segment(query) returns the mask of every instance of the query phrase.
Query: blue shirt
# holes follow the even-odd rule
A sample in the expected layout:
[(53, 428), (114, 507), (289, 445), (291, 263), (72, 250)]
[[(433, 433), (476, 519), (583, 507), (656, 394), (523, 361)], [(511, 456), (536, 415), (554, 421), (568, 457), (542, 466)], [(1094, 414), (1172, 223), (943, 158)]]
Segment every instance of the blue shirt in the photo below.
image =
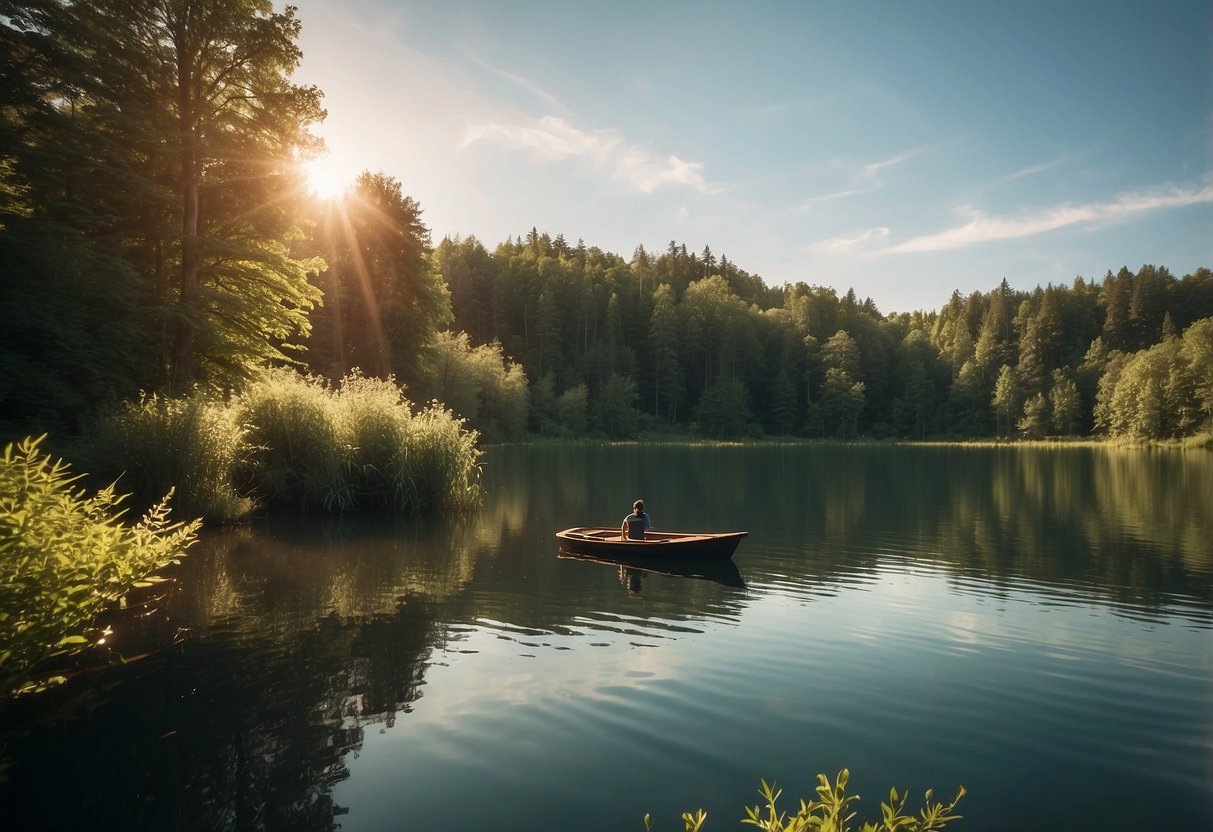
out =
[(651, 521), (649, 516), (646, 512), (636, 516), (634, 512), (625, 517), (624, 521), (627, 525), (628, 532), (627, 533), (628, 538), (636, 540), (644, 539), (644, 532), (648, 530), (651, 526)]

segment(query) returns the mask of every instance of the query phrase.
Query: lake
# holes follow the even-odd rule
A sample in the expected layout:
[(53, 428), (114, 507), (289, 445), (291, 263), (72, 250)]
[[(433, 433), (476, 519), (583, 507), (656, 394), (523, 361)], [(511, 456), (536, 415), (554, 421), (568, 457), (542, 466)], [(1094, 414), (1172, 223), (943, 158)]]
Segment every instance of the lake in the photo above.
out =
[[(624, 445), (490, 447), (483, 461), (484, 508), (458, 520), (404, 522), (357, 516), (328, 520), (279, 518), (206, 534), (177, 571), (168, 594), (114, 617), (112, 642), (127, 664), (85, 668), (60, 690), (0, 710), (9, 766), (0, 793), (5, 829), (274, 829), (643, 830), (643, 814), (652, 812), (655, 830), (681, 830), (680, 812), (703, 806), (709, 830), (735, 829), (763, 777), (783, 787), (785, 809), (812, 794), (816, 773), (850, 768), (861, 817), (875, 818), (890, 786), (946, 797), (967, 786), (957, 830), (1213, 828), (1213, 453), (1159, 450), (866, 445), (654, 446)], [(617, 525), (640, 496), (657, 529), (750, 531), (734, 557), (735, 570), (700, 578), (643, 573), (558, 557), (554, 532), (574, 525)]]

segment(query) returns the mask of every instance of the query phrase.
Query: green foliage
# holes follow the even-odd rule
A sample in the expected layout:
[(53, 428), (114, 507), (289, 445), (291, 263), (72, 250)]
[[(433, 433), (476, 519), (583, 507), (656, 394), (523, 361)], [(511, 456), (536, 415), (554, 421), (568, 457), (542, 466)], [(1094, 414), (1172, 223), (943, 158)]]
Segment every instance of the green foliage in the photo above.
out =
[(411, 431), (404, 449), (404, 458), (409, 466), (416, 510), (423, 512), (466, 509), (475, 505), (480, 499), (480, 469), (478, 461), (480, 453), (476, 448), (477, 433), (463, 429), (463, 423), (437, 402), (432, 402), (413, 417)]
[(313, 241), (325, 264), (314, 281), (326, 293), (325, 307), (312, 316), (315, 326), (304, 361), (315, 371), (337, 380), (355, 367), (380, 379), (394, 374), (412, 389), (419, 382), (427, 346), (451, 321), (450, 292), (430, 259), (430, 233), (421, 220), (421, 205), (403, 193), (400, 181), (381, 173), (362, 172), (350, 190), (336, 202), (323, 205), (317, 213)]
[(361, 507), (407, 512), (423, 512), (468, 508), (479, 498), (476, 434), (463, 429), (462, 422), (435, 402), (415, 415), (401, 391), (391, 380), (372, 379), (353, 374), (344, 379), (335, 400), (336, 432), (339, 444), (350, 455), (342, 462), (346, 474), (340, 490), (330, 489), (326, 492), (326, 507), (343, 509)]
[(569, 435), (576, 436), (584, 434), (587, 428), (588, 389), (583, 382), (560, 394), (556, 402), (557, 418), (559, 426)]
[(1014, 416), (1018, 409), (1022, 394), (1017, 375), (1014, 369), (1008, 365), (1003, 365), (999, 370), (992, 398), (992, 406), (996, 414), (1000, 435), (1009, 436)]
[(594, 411), (595, 423), (599, 430), (612, 438), (628, 438), (634, 436), (637, 430), (639, 413), (636, 408), (637, 392), (635, 382), (629, 377), (614, 373), (608, 378), (595, 403)]
[(1111, 355), (1099, 382), (1095, 408), (1095, 425), (1110, 436), (1135, 440), (1152, 440), (1190, 436), (1213, 425), (1210, 419), (1210, 359), (1213, 355), (1213, 318), (1194, 323), (1180, 338), (1170, 338), (1134, 353)]
[(1039, 439), (1044, 437), (1048, 431), (1050, 420), (1048, 405), (1048, 400), (1043, 393), (1036, 393), (1025, 401), (1023, 408), (1023, 415), (1016, 425), (1017, 429), (1022, 436), (1028, 439)]
[(292, 340), (306, 334), (319, 293), (306, 279), (320, 262), (295, 250), (302, 225), (298, 161), (318, 144), (306, 128), (323, 116), (318, 90), (289, 82), (299, 60), (300, 23), (290, 6), (277, 14), (266, 0), (190, 3), (134, 3), (123, 0), (0, 4), (5, 83), (0, 86), (0, 369), (7, 382), (0, 396), (0, 432), (15, 436), (32, 429), (85, 434), (97, 413), (144, 391), (189, 390), (196, 381), (222, 389), (237, 385), (265, 360), (284, 360)]
[(7, 445), (0, 461), (0, 697), (34, 691), (63, 680), (61, 676), (39, 681), (33, 671), (45, 660), (84, 649), (104, 639), (92, 625), (99, 612), (122, 601), (131, 589), (160, 580), (153, 575), (176, 561), (194, 540), (198, 523), (174, 523), (169, 520), (168, 495), (133, 526), (123, 523), (122, 499), (111, 485), (90, 496), (75, 486), (81, 477), (71, 475), (67, 464), (41, 451), (42, 437)]
[[(816, 800), (801, 800), (794, 815), (780, 810), (777, 803), (783, 791), (763, 780), (759, 790), (765, 805), (746, 808), (742, 824), (753, 826), (766, 832), (849, 832), (856, 828), (852, 824), (857, 814), (851, 807), (859, 800), (859, 796), (846, 794), (850, 771), (842, 769), (832, 784), (825, 774), (817, 775)], [(857, 832), (935, 832), (962, 818), (954, 812), (967, 790), (961, 785), (952, 801), (945, 803), (933, 800), (933, 790), (926, 790), (922, 807), (917, 814), (904, 814), (908, 795), (891, 788), (888, 801), (881, 803), (881, 818), (878, 822), (864, 821)], [(701, 809), (694, 813), (684, 812), (682, 818), (685, 832), (701, 832), (708, 815)], [(646, 814), (643, 819), (646, 830), (652, 830), (651, 817)]]
[(855, 381), (843, 368), (831, 367), (827, 372), (825, 381), (821, 393), (821, 410), (824, 421), (824, 429), (838, 438), (845, 439), (855, 438), (858, 433), (858, 422), (865, 402), (866, 388), (865, 382)]
[(201, 517), (208, 522), (227, 522), (247, 516), (253, 509), (253, 500), (238, 493), (235, 486), (250, 449), (237, 409), (199, 390), (188, 396), (176, 398), (153, 394), (142, 398), (136, 403), (124, 403), (102, 421), (88, 452), (95, 472), (122, 477), (121, 483), (141, 500), (149, 501), (173, 488), (177, 510), (191, 517)]
[(1078, 388), (1074, 380), (1067, 377), (1059, 371), (1055, 371), (1054, 383), (1049, 395), (1049, 404), (1053, 434), (1067, 436), (1077, 435), (1079, 431), (1082, 403)]
[(739, 379), (724, 377), (705, 390), (701, 398), (698, 410), (698, 422), (701, 434), (718, 439), (736, 439), (750, 435), (754, 432), (750, 422), (751, 416), (750, 409), (746, 400), (747, 392), (745, 387)]
[(341, 447), (334, 394), (322, 380), (302, 377), (289, 370), (270, 371), (249, 386), (240, 397), (238, 405), (249, 430), (248, 439), (252, 447), (249, 469), (253, 495), (262, 504), (315, 510), (352, 505), (353, 501), (344, 497), (348, 488), (346, 461), (350, 449)]
[(326, 511), (370, 509), (409, 513), (465, 509), (479, 497), (477, 434), (436, 402), (416, 412), (394, 380), (368, 378), (355, 371), (335, 386), (285, 368), (266, 372), (239, 395), (226, 400), (200, 390), (187, 397), (146, 396), (137, 404), (123, 405), (103, 423), (91, 451), (95, 469), (122, 476), (143, 499), (163, 488), (177, 487), (184, 508), (211, 521), (230, 521), (247, 516), (257, 505)]
[(504, 358), (500, 344), (494, 343), (471, 347), (466, 333), (455, 334), (447, 332), (438, 334), (430, 344), (427, 359), (416, 387), (425, 397), (440, 401), (482, 434), (487, 441), (499, 441), (521, 437), (526, 427), (530, 398), (526, 374), (521, 365)]
[(243, 240), (218, 246), (223, 252), (207, 270), (208, 280), (199, 290), (199, 302), (207, 310), (196, 334), (194, 356), (190, 359), (194, 377), (182, 381), (202, 381), (219, 390), (228, 390), (257, 374), (259, 368), (273, 362), (290, 362), (291, 341), (309, 333), (311, 325), (309, 314), (321, 300), (321, 292), (308, 283), (307, 276), (323, 264), (320, 258), (298, 259), (290, 256), (287, 243), (271, 240)]
[[(517, 357), (534, 379), (550, 376), (551, 384), (536, 382), (531, 425), (540, 432), (554, 433), (554, 396), (584, 382), (592, 394), (588, 431), (606, 432), (598, 407), (612, 374), (634, 380), (639, 409), (676, 431), (698, 422), (706, 402), (711, 413), (717, 381), (729, 377), (742, 383), (757, 432), (845, 438), (892, 435), (912, 438), (1014, 436), (1021, 421), (1031, 436), (1081, 436), (1092, 429), (1098, 382), (1110, 346), (1152, 345), (1151, 339), (1179, 336), (1213, 304), (1213, 274), (1204, 269), (1178, 280), (1154, 265), (1108, 277), (1103, 285), (1077, 277), (1072, 285), (1049, 285), (1027, 292), (1013, 290), (1005, 280), (990, 292), (955, 293), (943, 309), (882, 316), (870, 300), (803, 283), (768, 289), (707, 248), (699, 256), (674, 242), (658, 257), (638, 247), (630, 262), (595, 248), (571, 248), (534, 229), (522, 239), (510, 239), (490, 252), (474, 240), (442, 242), (436, 257), (452, 288), (456, 329), (469, 333), (469, 348), (498, 339), (505, 355)], [(1190, 393), (1196, 382), (1191, 375), (1169, 377), (1158, 393), (1169, 429), (1185, 436), (1202, 429), (1209, 410)]]
[(464, 429), (463, 422), (436, 402), (416, 413), (392, 379), (373, 379), (354, 372), (333, 389), (325, 381), (280, 369), (267, 374), (237, 400), (253, 446), (249, 468), (254, 495), (266, 503), (312, 510), (341, 511), (360, 508), (381, 509), (405, 513), (463, 509), (472, 506), (479, 497), (477, 433)]
[(1213, 316), (1194, 323), (1183, 335), (1181, 351), (1190, 369), (1195, 400), (1203, 416), (1203, 425), (1208, 428), (1213, 428)]

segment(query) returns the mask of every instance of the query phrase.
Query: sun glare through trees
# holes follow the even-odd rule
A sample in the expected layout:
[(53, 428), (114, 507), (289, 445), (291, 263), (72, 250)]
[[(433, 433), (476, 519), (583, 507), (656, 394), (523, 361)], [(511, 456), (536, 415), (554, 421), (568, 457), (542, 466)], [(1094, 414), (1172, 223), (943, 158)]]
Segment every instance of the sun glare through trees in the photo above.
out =
[(327, 154), (303, 163), (303, 167), (309, 191), (319, 198), (325, 200), (334, 199), (342, 195), (353, 183), (356, 173), (350, 171), (335, 157)]

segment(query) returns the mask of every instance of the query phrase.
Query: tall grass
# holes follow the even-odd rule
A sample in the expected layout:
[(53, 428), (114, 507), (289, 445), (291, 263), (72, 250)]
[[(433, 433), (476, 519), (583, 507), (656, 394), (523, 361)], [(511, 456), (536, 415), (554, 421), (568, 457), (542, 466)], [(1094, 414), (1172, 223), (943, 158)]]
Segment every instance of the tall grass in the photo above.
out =
[(468, 509), (480, 499), (480, 451), (476, 448), (477, 432), (463, 429), (463, 423), (437, 402), (433, 402), (413, 417), (411, 430), (405, 450), (419, 511), (427, 512)]
[(346, 472), (350, 451), (341, 441), (333, 392), (322, 380), (302, 377), (290, 370), (277, 370), (268, 373), (248, 387), (234, 403), (248, 426), (248, 440), (252, 446), (246, 478), (258, 502), (265, 505), (291, 507), (307, 510), (348, 508), (353, 505), (341, 496), (347, 491)]
[(340, 446), (345, 450), (343, 490), (336, 501), (338, 508), (367, 507), (409, 513), (429, 513), (470, 508), (479, 498), (479, 451), (476, 447), (477, 432), (465, 430), (463, 421), (435, 401), (416, 414), (393, 381), (352, 374), (345, 378), (331, 403)]
[(201, 517), (210, 522), (226, 522), (247, 516), (254, 507), (253, 501), (236, 490), (235, 481), (248, 453), (246, 434), (238, 409), (197, 391), (188, 397), (175, 398), (152, 395), (122, 406), (101, 423), (87, 457), (93, 470), (108, 477), (122, 474), (121, 485), (147, 504), (174, 488), (176, 509), (182, 516)]
[(465, 429), (464, 422), (435, 401), (416, 412), (395, 382), (350, 374), (337, 386), (284, 369), (266, 373), (229, 401), (196, 395), (182, 400), (151, 396), (120, 409), (100, 428), (92, 454), (104, 472), (125, 472), (124, 486), (145, 495), (162, 494), (168, 487), (177, 486), (181, 510), (211, 521), (229, 521), (246, 515), (257, 505), (310, 511), (387, 510), (405, 514), (463, 510), (479, 501), (478, 433)]

